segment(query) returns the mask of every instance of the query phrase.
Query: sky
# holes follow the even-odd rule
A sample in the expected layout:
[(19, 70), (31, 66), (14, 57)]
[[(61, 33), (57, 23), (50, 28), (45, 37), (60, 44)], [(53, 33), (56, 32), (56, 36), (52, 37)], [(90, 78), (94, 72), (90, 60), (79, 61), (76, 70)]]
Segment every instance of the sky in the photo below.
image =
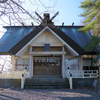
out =
[[(80, 13), (81, 13), (84, 11), (80, 8), (79, 7), (81, 3), (82, 2), (86, 0), (42, 0), (43, 5), (48, 6), (54, 6), (48, 9), (50, 10), (47, 9), (47, 11), (49, 11), (51, 17), (58, 11), (59, 11), (59, 15), (54, 19), (55, 24), (57, 25), (61, 25), (63, 21), (65, 24), (66, 25), (71, 25), (73, 21), (74, 23), (74, 25), (82, 25), (81, 21), (85, 19), (81, 17), (79, 17)], [(42, 17), (43, 15), (43, 13), (46, 12), (46, 9), (42, 7), (40, 3), (39, 4), (38, 0), (34, 0), (36, 1), (34, 3), (38, 5), (36, 7), (35, 5), (34, 8), (32, 7), (34, 6), (31, 6), (30, 7), (30, 3), (27, 2), (25, 8), (27, 7), (27, 9), (32, 8), (34, 9), (37, 7), (39, 8), (36, 10)], [(56, 3), (56, 4), (53, 3), (57, 2)]]
[(85, 19), (81, 17), (79, 17), (80, 13), (81, 13), (84, 11), (80, 8), (79, 7), (82, 1), (85, 1), (83, 0), (58, 0), (56, 8), (56, 10), (60, 11), (59, 12), (58, 21), (57, 25), (58, 23), (60, 25), (63, 21), (65, 24), (66, 25), (71, 25), (73, 21), (74, 23), (74, 25), (82, 25), (81, 21)]

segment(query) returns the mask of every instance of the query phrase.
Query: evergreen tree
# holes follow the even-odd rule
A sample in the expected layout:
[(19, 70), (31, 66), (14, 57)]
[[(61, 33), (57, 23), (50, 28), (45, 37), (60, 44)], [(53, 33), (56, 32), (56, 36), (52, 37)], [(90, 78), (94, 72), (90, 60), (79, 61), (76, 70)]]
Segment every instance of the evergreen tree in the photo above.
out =
[[(90, 42), (87, 46), (87, 50), (86, 48), (87, 51), (91, 51), (95, 48), (93, 47), (96, 47), (97, 43), (99, 43), (100, 42), (100, 38), (98, 42), (98, 40), (98, 39), (100, 35), (100, 0), (86, 0), (83, 2), (81, 2), (80, 9), (81, 7), (84, 11), (84, 13), (79, 15), (86, 18), (85, 19), (83, 22), (85, 26), (86, 27), (84, 27), (80, 29), (79, 30), (79, 31), (83, 31), (84, 33), (91, 32), (92, 31), (94, 36), (97, 36), (95, 38), (93, 37)], [(97, 41), (96, 44), (94, 44), (96, 40), (97, 37)]]

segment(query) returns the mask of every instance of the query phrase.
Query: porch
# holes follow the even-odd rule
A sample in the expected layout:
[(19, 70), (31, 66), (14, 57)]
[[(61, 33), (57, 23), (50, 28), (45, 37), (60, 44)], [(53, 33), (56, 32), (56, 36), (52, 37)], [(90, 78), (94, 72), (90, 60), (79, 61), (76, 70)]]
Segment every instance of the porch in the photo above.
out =
[[(73, 85), (73, 79), (93, 79), (98, 77), (98, 70), (83, 70), (85, 71), (79, 70), (76, 71), (72, 70), (67, 70), (66, 69), (65, 74), (66, 72), (65, 79), (62, 78), (61, 75), (59, 76), (60, 78), (54, 76), (56, 75), (46, 75), (46, 80), (50, 80), (49, 81), (48, 83), (51, 81), (55, 82), (52, 80), (57, 80), (58, 79), (59, 81), (62, 80), (66, 80), (67, 78), (69, 82), (66, 81), (67, 83), (66, 82), (67, 86), (65, 87), (68, 87), (68, 83), (69, 83), (70, 89), (74, 89), (73, 88), (74, 83)], [(4, 72), (0, 73), (0, 79), (6, 80), (4, 79), (8, 80), (8, 81), (3, 81), (5, 82), (9, 82), (9, 80), (12, 80), (10, 79), (17, 80), (21, 80), (19, 84), (18, 82), (18, 86), (21, 86), (22, 90), (23, 89), (27, 78), (28, 80), (29, 78), (29, 72), (25, 71), (19, 71), (21, 72), (18, 71), (13, 72), (15, 73), (8, 72)], [(36, 76), (35, 78), (35, 74), (34, 77), (29, 80), (37, 79), (41, 81), (44, 80), (45, 80), (45, 75), (36, 75)], [(46, 84), (45, 82), (46, 86), (44, 85), (40, 87), (38, 83), (37, 85), (39, 88), (43, 88), (43, 87), (47, 88), (48, 87), (49, 89), (50, 85), (49, 87), (50, 84)], [(62, 87), (61, 84), (60, 85), (60, 86), (54, 86), (54, 83), (53, 86), (51, 85), (52, 89), (54, 87), (52, 86), (59, 88), (57, 87), (61, 88), (59, 87), (61, 86), (62, 88), (63, 84)], [(59, 83), (58, 81), (56, 81), (57, 85)], [(15, 83), (14, 81), (14, 84), (11, 82), (13, 85), (14, 87)], [(4, 87), (5, 85), (6, 84), (8, 83), (4, 83)], [(33, 82), (36, 86), (35, 82), (36, 81)], [(37, 86), (34, 87), (35, 89), (36, 87)], [(39, 78), (36, 78), (37, 77)], [(65, 85), (65, 82), (64, 83)]]

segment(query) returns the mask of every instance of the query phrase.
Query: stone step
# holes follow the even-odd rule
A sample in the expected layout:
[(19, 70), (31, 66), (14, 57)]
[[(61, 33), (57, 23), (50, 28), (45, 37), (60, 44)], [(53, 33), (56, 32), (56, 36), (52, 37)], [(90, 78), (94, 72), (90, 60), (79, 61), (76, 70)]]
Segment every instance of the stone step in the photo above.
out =
[(69, 86), (25, 86), (25, 89), (69, 89)]
[(44, 89), (42, 88), (47, 89), (51, 89), (49, 88), (53, 89), (54, 87), (54, 89), (59, 88), (57, 89), (62, 88), (69, 88), (69, 84), (68, 79), (64, 79), (60, 77), (61, 78), (55, 78), (57, 77), (53, 78), (55, 77), (52, 78), (48, 77), (50, 78), (45, 77), (47, 78), (43, 77), (39, 78), (41, 77), (35, 77), (31, 79), (26, 79), (25, 84), (25, 88), (29, 88), (32, 89), (30, 88), (37, 89)]
[(62, 76), (60, 75), (34, 75), (33, 78), (62, 78)]
[(66, 79), (47, 79), (43, 78), (45, 79), (26, 79), (25, 84), (28, 84), (26, 85), (31, 84), (46, 84), (44, 83), (49, 84), (67, 84), (68, 82), (68, 80)]
[(25, 86), (67, 86), (68, 85), (69, 86), (68, 82), (67, 84), (50, 84), (44, 83), (46, 84), (42, 83), (44, 84), (25, 84)]
[(39, 79), (26, 79), (26, 81), (33, 82), (39, 82), (37, 81), (42, 82), (67, 82), (69, 80), (67, 79), (44, 79), (46, 78), (41, 79), (37, 78)]
[(70, 83), (66, 82), (33, 82), (35, 83), (31, 82), (25, 82), (25, 85), (33, 85), (38, 84), (36, 85), (47, 84), (56, 85), (60, 84), (63, 85), (61, 84), (67, 85)]

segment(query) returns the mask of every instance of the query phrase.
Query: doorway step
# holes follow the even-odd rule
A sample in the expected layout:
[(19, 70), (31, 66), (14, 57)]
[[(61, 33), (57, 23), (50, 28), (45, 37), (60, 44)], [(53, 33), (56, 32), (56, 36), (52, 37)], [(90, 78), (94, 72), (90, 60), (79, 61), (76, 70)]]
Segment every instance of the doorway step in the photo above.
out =
[(65, 88), (69, 89), (69, 84), (68, 79), (65, 78), (64, 80), (60, 75), (38, 75), (36, 76), (35, 76), (31, 79), (26, 79), (25, 86), (26, 89), (67, 89)]

